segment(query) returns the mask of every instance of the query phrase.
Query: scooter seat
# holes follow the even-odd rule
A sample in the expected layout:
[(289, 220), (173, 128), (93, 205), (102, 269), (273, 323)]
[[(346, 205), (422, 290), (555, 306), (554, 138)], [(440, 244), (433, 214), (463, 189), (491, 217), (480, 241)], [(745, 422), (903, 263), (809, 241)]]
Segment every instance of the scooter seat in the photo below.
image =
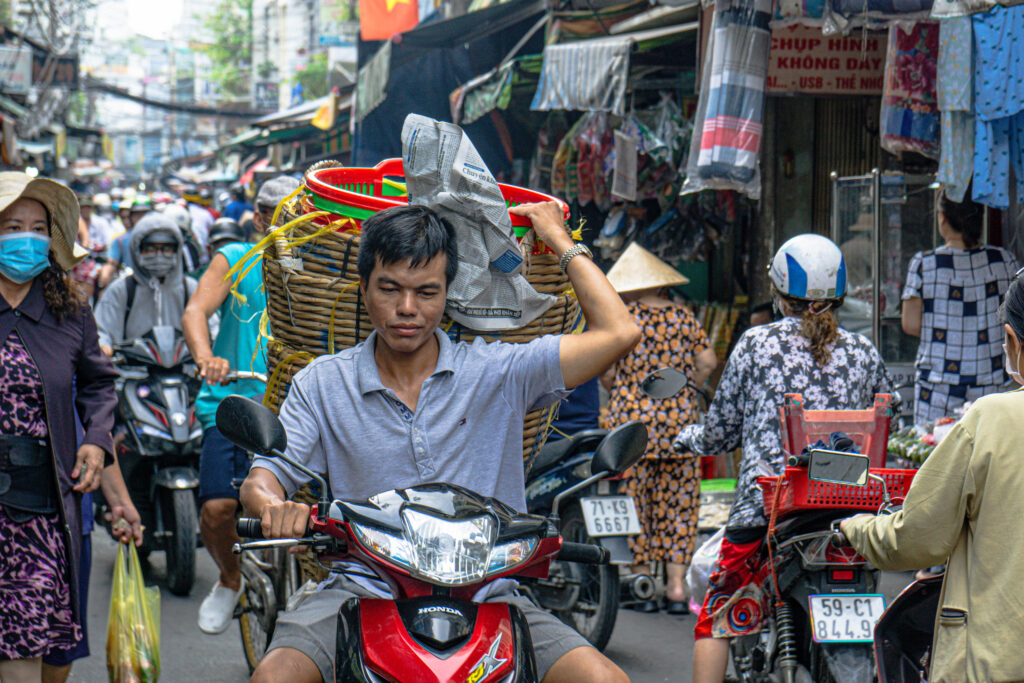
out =
[(540, 450), (528, 474), (530, 478), (538, 476), (579, 453), (587, 451), (593, 452), (602, 439), (607, 435), (608, 430), (598, 429), (579, 432), (569, 437), (547, 442)]

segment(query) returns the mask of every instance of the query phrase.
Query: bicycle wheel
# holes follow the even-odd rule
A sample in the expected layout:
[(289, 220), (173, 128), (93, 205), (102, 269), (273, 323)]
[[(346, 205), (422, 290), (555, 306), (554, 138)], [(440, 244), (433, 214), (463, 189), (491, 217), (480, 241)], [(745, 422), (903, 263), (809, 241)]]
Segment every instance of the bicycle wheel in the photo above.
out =
[(243, 556), (243, 565), (249, 564), (249, 567), (243, 566), (243, 573), (246, 578), (245, 587), (239, 603), (238, 613), (240, 632), (244, 654), (251, 674), (265, 654), (273, 636), (277, 613), (279, 607), (276, 594), (282, 575), (279, 553), (276, 549), (267, 552), (266, 561), (258, 561), (251, 557)]
[(252, 674), (266, 652), (272, 636), (273, 624), (268, 628), (265, 602), (258, 590), (250, 590), (248, 585), (240, 598), (239, 605), (242, 612), (239, 619), (240, 633), (244, 653), (250, 674)]

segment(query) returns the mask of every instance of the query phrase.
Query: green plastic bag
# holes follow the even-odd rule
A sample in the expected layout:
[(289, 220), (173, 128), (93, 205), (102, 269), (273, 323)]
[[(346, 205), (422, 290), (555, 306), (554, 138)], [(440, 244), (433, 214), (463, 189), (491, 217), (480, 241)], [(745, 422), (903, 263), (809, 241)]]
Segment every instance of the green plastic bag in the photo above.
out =
[(120, 543), (114, 569), (106, 648), (109, 683), (157, 683), (160, 671), (160, 595), (158, 587), (145, 587), (137, 551), (134, 544)]

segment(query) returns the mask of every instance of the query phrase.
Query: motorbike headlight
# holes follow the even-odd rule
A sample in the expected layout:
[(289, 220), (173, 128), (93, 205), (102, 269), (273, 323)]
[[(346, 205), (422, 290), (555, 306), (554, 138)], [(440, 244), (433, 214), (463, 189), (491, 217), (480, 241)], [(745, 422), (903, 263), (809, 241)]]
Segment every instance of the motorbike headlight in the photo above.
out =
[(490, 553), (487, 571), (488, 575), (499, 573), (523, 563), (531, 557), (538, 543), (538, 539), (534, 536), (511, 541), (495, 546)]
[(414, 554), (413, 568), (416, 573), (440, 585), (451, 586), (467, 585), (481, 581), (485, 578), (495, 537), (494, 520), (487, 515), (461, 520), (449, 520), (436, 517), (411, 509), (405, 509), (402, 513), (407, 538)]
[(378, 528), (351, 523), (351, 528), (362, 545), (371, 552), (408, 569), (413, 567), (414, 554), (408, 541), (401, 536)]

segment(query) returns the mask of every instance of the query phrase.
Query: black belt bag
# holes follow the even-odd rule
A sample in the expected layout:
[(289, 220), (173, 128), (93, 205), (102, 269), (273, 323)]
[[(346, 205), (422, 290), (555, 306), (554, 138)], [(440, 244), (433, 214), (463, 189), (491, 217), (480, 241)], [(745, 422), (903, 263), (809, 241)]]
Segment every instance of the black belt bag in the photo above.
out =
[(48, 440), (25, 437), (0, 435), (0, 504), (6, 508), (9, 516), (17, 522), (22, 522), (35, 516), (56, 514), (59, 510), (59, 501), (56, 489), (52, 460)]

